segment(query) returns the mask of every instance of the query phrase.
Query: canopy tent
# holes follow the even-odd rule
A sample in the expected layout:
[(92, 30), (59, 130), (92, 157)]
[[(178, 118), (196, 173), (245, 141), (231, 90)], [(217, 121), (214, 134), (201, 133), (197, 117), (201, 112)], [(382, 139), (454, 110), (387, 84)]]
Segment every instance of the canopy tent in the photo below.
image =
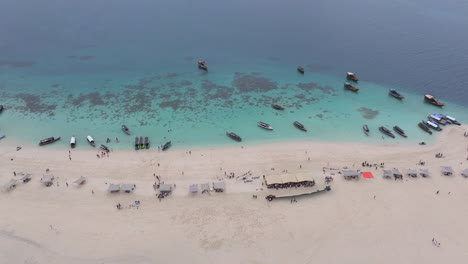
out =
[(468, 169), (466, 169), (462, 171), (462, 176), (467, 177), (468, 177)]
[(452, 175), (454, 173), (453, 169), (449, 166), (442, 166), (441, 168), (442, 174), (448, 176), (448, 175)]
[(266, 175), (265, 178), (266, 184), (267, 186), (271, 186), (277, 184), (283, 184), (283, 181), (281, 175)]
[(83, 176), (81, 176), (81, 177), (74, 181), (73, 183), (77, 185), (80, 185), (85, 183), (86, 182), (86, 178)]
[(390, 178), (394, 175), (393, 174), (392, 170), (383, 170), (384, 175), (382, 176), (385, 178)]
[(198, 191), (198, 184), (193, 184), (189, 186), (189, 191), (192, 193), (197, 193)]
[(374, 178), (373, 174), (371, 173), (373, 172), (362, 172), (363, 177), (366, 178)]
[(19, 179), (22, 181), (24, 182), (22, 183), (26, 183), (30, 181), (31, 179), (31, 174), (27, 174), (25, 175), (21, 178)]
[(225, 189), (225, 185), (224, 181), (220, 181), (218, 182), (214, 182), (213, 185), (213, 189), (217, 192), (223, 192)]
[(311, 174), (309, 173), (299, 173), (301, 174), (296, 174), (297, 183), (298, 182), (314, 182), (314, 180)]
[(289, 174), (285, 174), (281, 175), (281, 176), (283, 184), (293, 184), (297, 183), (297, 179), (295, 175)]
[(133, 191), (135, 189), (136, 185), (134, 184), (122, 184), (120, 187), (121, 190), (127, 193), (129, 193)]
[(120, 190), (120, 185), (118, 184), (110, 184), (108, 188), (108, 190), (110, 193), (119, 192)]
[(396, 176), (403, 176), (398, 169), (394, 168), (392, 171), (393, 175)]
[(360, 177), (359, 176), (359, 172), (358, 172), (354, 170), (343, 170), (342, 172), (345, 179), (356, 178)]
[(210, 188), (209, 183), (202, 183), (201, 185), (201, 189), (202, 193), (206, 191), (206, 192), (210, 191)]
[(430, 174), (428, 169), (420, 169), (420, 175), (423, 177), (428, 177)]
[(6, 185), (5, 183), (4, 190), (5, 191), (9, 191), (16, 187), (17, 180), (13, 179), (11, 179)]
[(163, 193), (168, 193), (172, 191), (172, 185), (168, 184), (160, 184), (159, 189), (160, 192)]
[(410, 169), (408, 169), (407, 174), (412, 177), (417, 177), (417, 173), (418, 174), (416, 170)]
[(54, 176), (49, 174), (45, 175), (43, 175), (43, 176), (40, 181), (40, 182), (45, 184), (48, 187), (52, 185), (53, 184)]

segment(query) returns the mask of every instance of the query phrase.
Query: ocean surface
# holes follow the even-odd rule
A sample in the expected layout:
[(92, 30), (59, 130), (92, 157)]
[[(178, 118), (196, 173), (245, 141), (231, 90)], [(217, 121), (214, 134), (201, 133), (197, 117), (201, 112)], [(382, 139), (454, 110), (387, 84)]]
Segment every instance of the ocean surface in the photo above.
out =
[[(243, 138), (242, 145), (273, 141), (304, 140), (351, 142), (408, 142), (431, 141), (435, 138), (420, 130), (416, 125), (429, 114), (437, 112), (453, 116), (468, 124), (468, 1), (446, 1), (424, 0), (405, 1), (361, 0), (289, 0), (188, 1), (112, 0), (91, 1), (27, 0), (3, 0), (0, 4), (0, 102), (6, 108), (0, 115), (0, 134), (7, 134), (0, 144), (12, 139), (34, 144), (47, 137), (60, 135), (63, 140), (48, 147), (67, 147), (72, 134), (78, 138), (78, 148), (92, 148), (84, 141), (87, 135), (93, 136), (99, 145), (108, 137), (121, 142), (107, 144), (114, 148), (133, 148), (134, 136), (149, 136), (153, 148), (170, 140), (175, 147), (229, 145), (239, 144), (226, 137), (225, 131), (235, 132)], [(392, 128), (396, 124), (407, 132), (409, 139), (383, 137), (377, 128), (382, 125)], [(362, 79), (357, 85), (361, 90), (356, 93), (343, 89), (346, 71), (354, 71)], [(447, 104), (442, 109), (423, 102), (423, 95), (427, 93), (432, 94)], [(390, 88), (397, 88), (406, 98), (401, 101), (387, 95)], [(275, 130), (267, 131), (256, 126), (257, 121), (268, 122)], [(210, 69), (206, 72), (197, 68), (198, 59), (204, 59)], [(291, 124), (297, 120), (310, 129), (306, 134)], [(362, 131), (362, 124), (368, 124), (372, 136), (366, 137)], [(120, 128), (125, 123), (132, 132), (131, 136), (125, 135)], [(287, 108), (282, 111), (274, 110), (270, 105), (274, 102)], [(301, 64), (307, 72), (303, 75), (295, 70)]]

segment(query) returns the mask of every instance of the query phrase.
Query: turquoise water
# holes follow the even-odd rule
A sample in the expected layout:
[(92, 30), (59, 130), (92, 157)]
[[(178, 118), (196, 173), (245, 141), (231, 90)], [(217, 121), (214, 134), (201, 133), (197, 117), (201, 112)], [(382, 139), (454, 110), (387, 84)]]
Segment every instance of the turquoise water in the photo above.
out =
[[(163, 3), (141, 2), (137, 4), (113, 1), (110, 8), (104, 3), (83, 2), (79, 4), (53, 3), (48, 10), (32, 2), (28, 5), (6, 0), (7, 9), (0, 10), (1, 33), (10, 37), (0, 46), (0, 103), (7, 108), (0, 116), (0, 132), (12, 138), (36, 144), (41, 138), (61, 135), (63, 140), (53, 147), (67, 146), (72, 135), (77, 136), (79, 148), (91, 148), (85, 142), (86, 135), (92, 135), (98, 144), (117, 137), (122, 142), (108, 144), (115, 148), (133, 148), (134, 135), (149, 136), (153, 146), (172, 140), (174, 146), (237, 144), (225, 136), (225, 131), (232, 131), (244, 138), (244, 144), (274, 141), (301, 140), (379, 142), (410, 142), (429, 141), (434, 139), (418, 128), (417, 123), (431, 113), (439, 112), (453, 116), (464, 123), (468, 122), (468, 92), (462, 85), (467, 83), (468, 51), (468, 38), (457, 30), (468, 27), (468, 20), (458, 12), (467, 8), (464, 3), (435, 4), (433, 9), (401, 2), (383, 3), (355, 2), (355, 12), (344, 12), (347, 1), (320, 1), (316, 3), (271, 1), (220, 3), (214, 1)], [(377, 129), (381, 124), (390, 127), (397, 125), (407, 131), (408, 139), (384, 139)], [(344, 75), (347, 70), (356, 71), (361, 79), (358, 94), (343, 89)], [(447, 104), (441, 109), (423, 102), (424, 93), (433, 93)], [(387, 95), (390, 88), (398, 88), (406, 97), (402, 102)], [(200, 71), (195, 63), (199, 59), (206, 59), (209, 72)], [(267, 131), (255, 126), (258, 121), (268, 122), (275, 131)], [(292, 124), (296, 119), (310, 130), (306, 133), (298, 130)], [(15, 20), (14, 12), (27, 12), (21, 24)], [(119, 128), (125, 123), (134, 134), (127, 137)], [(369, 138), (361, 132), (363, 123), (370, 127), (372, 134)], [(269, 106), (274, 101), (287, 109), (279, 112)], [(300, 64), (306, 68), (306, 75), (298, 74), (295, 67)]]

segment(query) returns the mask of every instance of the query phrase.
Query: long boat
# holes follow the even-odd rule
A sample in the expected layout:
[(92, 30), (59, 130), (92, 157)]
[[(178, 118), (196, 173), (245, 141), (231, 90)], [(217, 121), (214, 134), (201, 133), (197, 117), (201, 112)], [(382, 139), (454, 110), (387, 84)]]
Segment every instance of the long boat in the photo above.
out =
[(399, 92), (394, 89), (390, 89), (389, 94), (390, 95), (396, 98), (402, 100), (400, 99), (404, 99), (404, 96), (399, 93)]
[(146, 136), (144, 139), (144, 144), (146, 149), (149, 149), (150, 146), (149, 137)]
[(76, 146), (76, 140), (75, 136), (72, 136), (70, 140), (70, 144), (71, 148), (75, 148)]
[(95, 147), (96, 145), (96, 144), (93, 138), (89, 135), (87, 136), (87, 140), (92, 147)]
[(61, 137), (56, 137), (58, 138), (52, 137), (47, 138), (42, 140), (40, 140), (39, 145), (41, 146), (53, 143), (61, 139)]
[(135, 137), (135, 150), (138, 150), (139, 148), (139, 137)]
[(304, 125), (297, 121), (294, 121), (293, 124), (294, 126), (303, 131), (307, 132), (307, 130)]
[(447, 121), (460, 126), (462, 124), (459, 122), (454, 118), (453, 117), (440, 114), (439, 115), (441, 116)]
[(164, 145), (163, 145), (161, 149), (164, 151), (168, 150), (169, 149), (171, 145), (171, 141), (166, 142)]
[(368, 136), (369, 136), (370, 131), (367, 125), (363, 125), (363, 130), (367, 137)]
[(260, 121), (258, 122), (257, 123), (258, 126), (267, 130), (273, 130), (273, 128), (268, 124)]
[(298, 194), (288, 195), (273, 195), (271, 194), (265, 197), (268, 201), (271, 201), (275, 199), (283, 199), (288, 198), (286, 199), (297, 198), (303, 196), (309, 196), (321, 193), (328, 191), (331, 191), (331, 187), (329, 186), (327, 186), (322, 189), (307, 193)]
[(360, 81), (359, 80), (359, 78), (354, 74), (356, 73), (351, 72), (347, 72), (346, 76), (347, 80), (353, 81), (356, 82)]
[(422, 122), (428, 127), (437, 131), (441, 131), (442, 129), (435, 121), (427, 120), (423, 120)]
[(352, 91), (356, 92), (359, 91), (359, 88), (354, 86), (349, 82), (345, 82), (344, 85), (345, 88)]
[(304, 68), (302, 66), (298, 66), (297, 69), (298, 72), (302, 74), (306, 73), (305, 72)]
[(379, 129), (382, 133), (392, 138), (395, 138), (395, 135), (388, 129), (383, 126), (380, 126)]
[(425, 95), (424, 96), (424, 100), (429, 103), (437, 106), (444, 106), (444, 103), (441, 102), (436, 99), (433, 95), (427, 94)]
[(139, 139), (139, 149), (143, 149), (144, 147), (144, 143), (143, 136), (140, 136)]
[(448, 124), (447, 120), (442, 117), (441, 115), (437, 114), (432, 114), (427, 117), (432, 120), (433, 120), (439, 124), (443, 125), (447, 125)]
[(419, 127), (423, 130), (431, 135), (432, 135), (432, 132), (427, 125), (423, 122), (419, 122), (418, 124), (418, 128)]
[(397, 126), (394, 126), (393, 129), (395, 132), (401, 136), (406, 138), (407, 136), (404, 131), (404, 130)]
[(107, 152), (110, 152), (109, 148), (106, 146), (102, 144), (100, 145), (100, 149), (101, 149)]
[(199, 59), (198, 64), (199, 69), (205, 70), (206, 71), (208, 70), (208, 66), (206, 65), (204, 60), (200, 60)]
[(121, 127), (124, 132), (129, 135), (131, 134), (131, 132), (127, 126), (126, 125), (122, 125)]
[(233, 139), (237, 141), (242, 141), (242, 138), (236, 134), (232, 132), (226, 132), (226, 135)]
[(272, 104), (272, 107), (278, 110), (284, 110), (285, 108), (284, 107), (277, 104)]

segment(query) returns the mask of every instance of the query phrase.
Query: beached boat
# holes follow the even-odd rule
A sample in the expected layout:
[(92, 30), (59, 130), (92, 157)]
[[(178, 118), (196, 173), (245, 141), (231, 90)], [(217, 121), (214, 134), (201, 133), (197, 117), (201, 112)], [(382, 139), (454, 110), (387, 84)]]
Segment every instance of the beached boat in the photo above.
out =
[(450, 116), (446, 116), (441, 114), (438, 115), (442, 116), (447, 122), (449, 122), (453, 124), (459, 125), (460, 127), (461, 123), (459, 122), (454, 118)]
[(395, 135), (388, 129), (383, 126), (380, 126), (379, 129), (382, 133), (392, 138), (395, 138)]
[(205, 70), (206, 71), (208, 70), (208, 66), (206, 65), (204, 60), (200, 60), (199, 59), (198, 64), (199, 69)]
[(306, 73), (305, 72), (303, 67), (302, 66), (298, 66), (297, 69), (298, 72), (302, 74)]
[(52, 137), (47, 138), (42, 140), (40, 140), (39, 145), (41, 146), (53, 143), (61, 139), (61, 137), (56, 137), (58, 138)]
[(395, 132), (401, 136), (406, 138), (407, 136), (404, 131), (404, 130), (398, 127), (399, 126), (394, 126), (393, 129)]
[(100, 145), (100, 149), (101, 149), (107, 152), (110, 152), (109, 148), (106, 146), (102, 144)]
[(139, 148), (139, 138), (137, 137), (135, 137), (135, 150), (138, 150)]
[(237, 141), (242, 141), (242, 138), (236, 134), (232, 132), (226, 132), (226, 135), (233, 139)]
[(171, 141), (167, 142), (160, 148), (164, 151), (168, 150), (171, 146)]
[(6, 135), (2, 134), (0, 134), (0, 139), (2, 139), (6, 137)]
[(390, 89), (389, 94), (390, 95), (398, 99), (402, 99), (405, 97), (399, 93), (399, 92), (394, 89)]
[(272, 107), (278, 110), (284, 110), (285, 108), (277, 104), (272, 104)]
[(357, 92), (358, 90), (359, 92), (359, 88), (358, 88), (354, 86), (349, 82), (345, 82), (344, 85), (345, 88), (349, 90)]
[(441, 102), (436, 99), (433, 95), (427, 94), (425, 95), (424, 96), (424, 100), (429, 103), (437, 106), (444, 106), (444, 103)]
[(428, 120), (429, 119), (436, 122), (437, 123), (441, 125), (446, 125), (448, 124), (447, 120), (446, 120), (439, 115), (437, 114), (432, 114), (428, 116)]
[(87, 136), (87, 140), (92, 147), (95, 147), (96, 145), (96, 144), (93, 138), (89, 135)]
[(294, 126), (301, 130), (306, 132), (307, 130), (304, 125), (297, 121), (294, 121), (293, 124)]
[(150, 146), (149, 137), (145, 137), (144, 140), (144, 144), (146, 149), (149, 149)]
[(429, 128), (424, 122), (420, 122), (419, 124), (418, 122), (418, 127), (419, 127), (426, 132), (432, 135), (432, 132)]
[(256, 123), (258, 124), (257, 125), (262, 128), (269, 130), (273, 130), (273, 128), (268, 124), (260, 121)]
[(75, 136), (72, 136), (70, 140), (70, 144), (71, 148), (75, 148), (76, 146), (76, 140)]
[(139, 139), (139, 149), (143, 149), (144, 147), (144, 141), (143, 136), (140, 136)]
[(347, 72), (346, 78), (351, 81), (358, 82), (359, 80), (359, 78), (354, 74), (356, 73), (351, 72)]
[(129, 135), (131, 134), (131, 132), (126, 125), (122, 125), (121, 127), (124, 132)]
[(423, 123), (428, 126), (428, 127), (437, 131), (441, 131), (442, 129), (437, 123), (437, 122), (430, 120), (423, 120)]
[(363, 130), (366, 135), (369, 136), (370, 131), (367, 125), (363, 125)]

